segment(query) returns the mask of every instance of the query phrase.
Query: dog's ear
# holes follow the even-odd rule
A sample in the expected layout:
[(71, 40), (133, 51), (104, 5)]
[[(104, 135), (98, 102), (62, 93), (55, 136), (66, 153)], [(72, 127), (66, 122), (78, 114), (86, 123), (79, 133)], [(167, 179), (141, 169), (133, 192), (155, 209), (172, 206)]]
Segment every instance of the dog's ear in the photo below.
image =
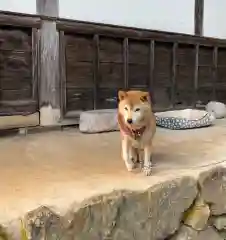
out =
[(118, 97), (119, 101), (120, 101), (124, 100), (127, 95), (127, 93), (125, 91), (121, 90), (119, 90), (118, 93)]
[(142, 92), (142, 94), (140, 98), (141, 101), (143, 102), (147, 102), (151, 103), (151, 100), (149, 92)]

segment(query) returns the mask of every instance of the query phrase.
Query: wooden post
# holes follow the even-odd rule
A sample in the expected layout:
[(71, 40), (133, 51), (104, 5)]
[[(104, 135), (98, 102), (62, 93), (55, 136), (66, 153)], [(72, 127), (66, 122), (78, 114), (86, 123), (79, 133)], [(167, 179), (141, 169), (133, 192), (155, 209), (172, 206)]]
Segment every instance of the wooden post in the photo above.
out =
[(176, 41), (173, 45), (172, 52), (172, 78), (171, 76), (172, 80), (171, 93), (171, 107), (173, 108), (175, 107), (176, 99), (176, 89), (177, 85), (176, 81), (177, 67), (177, 56), (178, 44)]
[[(39, 88), (39, 97), (40, 119), (40, 126), (50, 126), (57, 125), (61, 119), (60, 98), (60, 90), (59, 67), (59, 33), (56, 27), (56, 22), (54, 18), (51, 20), (42, 20), (41, 27), (39, 34), (40, 54), (39, 58), (40, 60)], [(37, 14), (52, 17), (58, 17), (59, 11), (59, 4), (58, 0), (36, 0), (36, 4)]]
[(123, 66), (124, 82), (124, 87), (127, 91), (129, 87), (128, 78), (128, 66), (129, 68), (128, 63), (128, 38), (124, 38), (123, 45)]
[(204, 10), (204, 0), (195, 0), (195, 4), (194, 17), (194, 34), (199, 36), (203, 36), (203, 26)]

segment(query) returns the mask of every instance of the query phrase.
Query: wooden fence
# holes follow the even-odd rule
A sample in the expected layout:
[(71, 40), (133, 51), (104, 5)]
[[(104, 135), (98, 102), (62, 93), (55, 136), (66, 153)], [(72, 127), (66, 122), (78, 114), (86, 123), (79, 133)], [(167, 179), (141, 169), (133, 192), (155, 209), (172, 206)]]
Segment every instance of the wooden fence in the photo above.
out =
[[(50, 17), (0, 13), (0, 110), (1, 116), (38, 112), (42, 103), (40, 97), (44, 88), (39, 88), (41, 81), (48, 81), (48, 78), (42, 78), (40, 73), (45, 70), (40, 67), (43, 56), (40, 45), (40, 31), (43, 21), (55, 22), (59, 46), (58, 45), (59, 65), (55, 70), (54, 76), (59, 76), (59, 83), (51, 94), (56, 94), (60, 101), (60, 107), (63, 119), (72, 113), (72, 116), (77, 116), (80, 111), (91, 109), (115, 108), (117, 104), (117, 89), (141, 89), (150, 91), (155, 110), (163, 110), (190, 107), (201, 107), (211, 100), (218, 100), (226, 103), (226, 41), (222, 40), (181, 34), (107, 25), (81, 22)], [(42, 84), (42, 86), (48, 86), (48, 83)]]
[(175, 108), (194, 107), (204, 106), (209, 100), (217, 100), (226, 102), (226, 41), (222, 40), (199, 37), (194, 36), (138, 29), (116, 27), (97, 24), (82, 23), (70, 21), (60, 21), (58, 23), (61, 39), (60, 38), (61, 46), (60, 58), (65, 60), (61, 63), (61, 79), (63, 79), (64, 108), (65, 112), (79, 110), (106, 108), (113, 108), (116, 106), (117, 90), (122, 88), (127, 89), (142, 89), (150, 91), (154, 104), (155, 110), (163, 110)]

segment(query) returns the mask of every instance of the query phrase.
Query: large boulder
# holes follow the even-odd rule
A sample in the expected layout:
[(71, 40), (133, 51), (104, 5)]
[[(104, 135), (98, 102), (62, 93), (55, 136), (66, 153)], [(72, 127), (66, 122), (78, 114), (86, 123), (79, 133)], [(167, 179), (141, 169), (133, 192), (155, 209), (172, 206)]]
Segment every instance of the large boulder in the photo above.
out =
[(207, 225), (210, 215), (210, 211), (209, 207), (203, 200), (200, 196), (196, 199), (196, 200), (193, 205), (186, 213), (183, 220), (184, 224), (191, 227), (193, 229), (199, 231), (204, 229)]
[(206, 106), (206, 111), (207, 111), (214, 114), (215, 118), (219, 119), (222, 118), (226, 117), (226, 105), (223, 103), (214, 101), (210, 101)]
[(205, 230), (200, 232), (198, 236), (199, 237), (197, 237), (193, 240), (224, 240), (224, 238), (220, 236), (220, 235), (216, 230), (211, 227), (209, 227)]
[(199, 182), (201, 193), (201, 195), (205, 202), (209, 204), (210, 206), (211, 214), (214, 215), (218, 215), (225, 214), (226, 212), (226, 168), (219, 166), (206, 171), (200, 174), (199, 178)]
[(72, 220), (69, 228), (74, 230), (70, 233), (75, 236), (77, 240), (90, 239), (110, 239), (119, 240), (142, 239), (151, 239), (153, 240), (164, 239), (168, 237), (178, 230), (183, 215), (193, 202), (197, 194), (196, 182), (193, 178), (187, 177), (183, 177), (174, 180), (161, 183), (143, 192), (136, 192), (118, 191), (106, 196), (98, 197), (90, 203), (85, 203), (83, 207), (76, 210), (72, 210)]
[(27, 214), (24, 218), (25, 224), (28, 234), (28, 238), (36, 240), (43, 239), (65, 239), (63, 240), (72, 239), (80, 240), (91, 239), (107, 239), (120, 240), (143, 239), (153, 239), (151, 240), (165, 239), (174, 234), (179, 229), (181, 220), (184, 213), (190, 206), (196, 197), (197, 193), (197, 185), (195, 179), (187, 176), (161, 183), (141, 192), (137, 191), (126, 191), (120, 190), (86, 200), (80, 204), (76, 203), (70, 207), (68, 211), (64, 216), (60, 216), (46, 207), (41, 207)]
[(85, 111), (80, 114), (79, 129), (81, 132), (86, 133), (96, 133), (114, 131), (118, 130), (117, 113), (117, 109), (104, 109), (100, 110), (95, 110)]
[(169, 240), (192, 240), (197, 239), (198, 235), (198, 231), (195, 230), (190, 227), (183, 225), (179, 230), (176, 234), (172, 236)]

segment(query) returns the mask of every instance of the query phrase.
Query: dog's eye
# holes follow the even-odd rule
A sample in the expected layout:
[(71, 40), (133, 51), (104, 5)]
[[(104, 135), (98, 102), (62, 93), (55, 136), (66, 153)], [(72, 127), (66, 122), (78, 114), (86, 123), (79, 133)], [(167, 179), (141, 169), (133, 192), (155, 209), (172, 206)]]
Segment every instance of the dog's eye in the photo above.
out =
[(135, 111), (136, 112), (140, 111), (140, 108), (136, 108)]
[(127, 107), (124, 108), (126, 112), (128, 109)]

